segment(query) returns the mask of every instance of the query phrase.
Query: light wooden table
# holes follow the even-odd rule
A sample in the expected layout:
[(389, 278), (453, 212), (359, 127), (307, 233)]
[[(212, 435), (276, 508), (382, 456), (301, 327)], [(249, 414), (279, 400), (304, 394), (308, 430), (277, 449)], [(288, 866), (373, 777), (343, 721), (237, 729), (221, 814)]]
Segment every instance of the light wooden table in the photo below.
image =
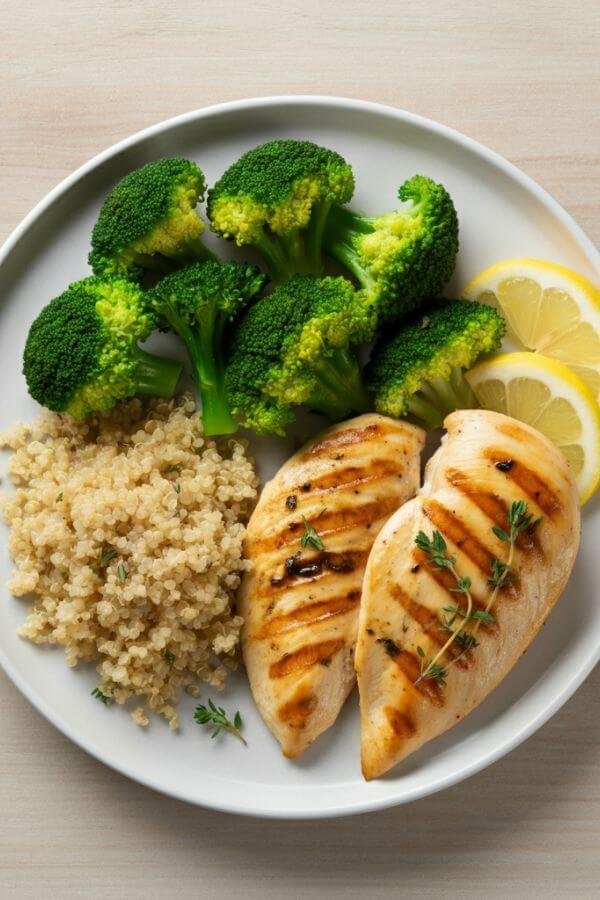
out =
[[(504, 154), (545, 186), (597, 242), (600, 238), (600, 8), (596, 0), (504, 0), (488, 5), (468, 0), (372, 3), (367, 0), (241, 3), (230, 0), (70, 0), (3, 0), (0, 61), (2, 154), (0, 161), (0, 238), (4, 238), (31, 206), (72, 169), (112, 142), (158, 120), (210, 103), (246, 96), (280, 93), (327, 93), (371, 99), (404, 107), (455, 127)], [(153, 793), (114, 774), (72, 745), (40, 717), (4, 678), (0, 677), (1, 738), (0, 743), (0, 897), (23, 898), (162, 898), (170, 896), (235, 898), (364, 897), (598, 896), (600, 820), (600, 727), (597, 702), (600, 674), (597, 670), (564, 709), (534, 737), (504, 760), (460, 786), (410, 806), (353, 819), (300, 824), (245, 820), (193, 808)]]

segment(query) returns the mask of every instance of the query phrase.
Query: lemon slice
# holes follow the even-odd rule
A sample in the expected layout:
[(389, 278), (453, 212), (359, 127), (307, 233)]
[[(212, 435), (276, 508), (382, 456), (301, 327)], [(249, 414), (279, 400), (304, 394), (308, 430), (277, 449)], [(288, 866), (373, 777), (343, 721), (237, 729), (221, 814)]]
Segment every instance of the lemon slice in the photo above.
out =
[(499, 309), (506, 319), (508, 327), (508, 343), (513, 342), (511, 349), (526, 349), (542, 353), (567, 365), (586, 382), (597, 398), (600, 399), (600, 290), (586, 279), (566, 267), (539, 259), (509, 259), (498, 263), (479, 274), (467, 285), (462, 294), (463, 298), (487, 303)]
[(597, 490), (600, 479), (600, 409), (589, 387), (563, 363), (529, 352), (517, 352), (499, 355), (475, 366), (466, 376), (468, 382), (482, 407), (509, 415), (538, 429), (563, 452), (576, 477), (582, 504)]

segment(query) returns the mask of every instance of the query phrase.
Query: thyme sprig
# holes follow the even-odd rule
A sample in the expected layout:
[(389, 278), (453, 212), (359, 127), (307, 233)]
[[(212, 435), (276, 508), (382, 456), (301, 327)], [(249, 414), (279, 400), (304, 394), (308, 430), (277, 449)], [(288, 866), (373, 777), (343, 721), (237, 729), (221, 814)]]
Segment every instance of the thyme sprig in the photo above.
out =
[(432, 679), (443, 686), (446, 682), (447, 669), (433, 660), (427, 658), (425, 652), (422, 647), (417, 646), (417, 652), (420, 658), (420, 674), (415, 684), (419, 684), (422, 680)]
[[(511, 578), (515, 547), (519, 537), (524, 531), (532, 536), (544, 517), (534, 519), (524, 499), (511, 503), (507, 513), (507, 527), (492, 526), (492, 530), (498, 539), (509, 545), (506, 561), (493, 558), (488, 584), (492, 589), (484, 610), (473, 609), (471, 591), (471, 579), (467, 576), (461, 576), (456, 569), (456, 557), (449, 553), (445, 539), (439, 531), (435, 530), (430, 538), (422, 530), (416, 535), (415, 544), (426, 554), (433, 565), (440, 569), (447, 569), (452, 575), (457, 585), (449, 591), (463, 595), (466, 599), (466, 607), (447, 606), (442, 609), (450, 615), (442, 620), (441, 630), (450, 637), (436, 655), (429, 659), (420, 645), (416, 649), (420, 659), (420, 673), (414, 684), (430, 678), (444, 685), (448, 670), (453, 665), (465, 654), (479, 645), (475, 635), (481, 623), (495, 623), (496, 619), (490, 611), (500, 590)], [(454, 642), (461, 651), (446, 666), (438, 662)], [(466, 628), (472, 622), (472, 631)]]
[[(423, 681), (431, 678), (444, 685), (448, 667), (440, 666), (439, 661), (450, 647), (457, 640), (464, 645), (461, 654), (472, 648), (466, 646), (466, 639), (460, 637), (466, 624), (471, 618), (473, 611), (473, 601), (471, 593), (471, 579), (458, 573), (456, 569), (456, 557), (448, 552), (447, 544), (443, 536), (439, 531), (435, 529), (430, 539), (421, 529), (415, 539), (416, 546), (427, 554), (431, 562), (439, 569), (445, 569), (450, 572), (456, 583), (456, 587), (449, 590), (464, 595), (466, 602), (466, 609), (452, 608), (452, 618), (445, 621), (443, 627), (450, 636), (434, 657), (427, 660), (423, 649), (417, 646), (417, 651), (421, 659), (420, 675), (415, 682), (416, 686)], [(453, 625), (458, 618), (458, 624)]]
[(112, 698), (103, 693), (103, 692), (99, 687), (95, 687), (91, 692), (91, 695), (96, 699), (103, 703), (104, 705), (108, 705), (112, 702)]
[[(512, 578), (512, 568), (515, 546), (519, 536), (526, 532), (532, 536), (544, 517), (533, 519), (533, 514), (529, 513), (526, 501), (518, 500), (511, 503), (507, 513), (508, 530), (495, 526), (491, 527), (493, 532), (500, 541), (509, 544), (508, 556), (504, 563), (496, 558), (492, 561), (491, 572), (488, 582), (491, 587), (492, 591), (485, 608), (486, 613), (493, 607), (499, 591)], [(476, 631), (479, 623), (477, 623), (474, 630)]]
[(306, 548), (311, 544), (317, 551), (321, 551), (325, 548), (323, 542), (319, 534), (316, 530), (313, 525), (309, 523), (305, 516), (302, 516), (302, 520), (305, 528), (305, 533), (301, 536), (300, 541), (302, 548)]
[(217, 707), (209, 698), (208, 706), (200, 705), (195, 709), (194, 718), (197, 723), (202, 725), (206, 724), (210, 724), (214, 727), (210, 738), (214, 738), (223, 730), (227, 731), (235, 736), (247, 746), (247, 743), (241, 732), (243, 727), (243, 722), (239, 711), (236, 712), (234, 717), (233, 722), (229, 720), (225, 711), (222, 707)]

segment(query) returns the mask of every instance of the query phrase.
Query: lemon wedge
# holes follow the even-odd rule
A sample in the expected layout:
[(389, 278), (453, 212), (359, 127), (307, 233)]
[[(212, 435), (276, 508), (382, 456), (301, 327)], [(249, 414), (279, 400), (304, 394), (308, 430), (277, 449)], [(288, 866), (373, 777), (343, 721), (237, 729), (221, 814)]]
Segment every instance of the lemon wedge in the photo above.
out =
[(531, 352), (516, 352), (496, 356), (477, 365), (465, 376), (482, 407), (509, 415), (538, 429), (563, 452), (576, 478), (582, 504), (586, 502), (597, 489), (600, 479), (600, 409), (590, 388), (576, 375), (562, 363)]
[(495, 306), (507, 320), (509, 349), (526, 349), (541, 353), (568, 365), (590, 388), (600, 400), (600, 290), (586, 279), (570, 269), (554, 263), (537, 259), (506, 259), (483, 271), (468, 284), (462, 293), (463, 299), (476, 300)]

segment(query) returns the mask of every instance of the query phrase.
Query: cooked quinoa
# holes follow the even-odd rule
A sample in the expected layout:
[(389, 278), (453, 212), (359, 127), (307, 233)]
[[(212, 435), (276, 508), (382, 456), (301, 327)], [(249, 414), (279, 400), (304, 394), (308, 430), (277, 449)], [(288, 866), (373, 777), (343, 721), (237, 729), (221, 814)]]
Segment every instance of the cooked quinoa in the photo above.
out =
[(148, 724), (148, 709), (165, 717), (173, 729), (178, 725), (176, 706), (182, 688), (196, 696), (200, 681), (221, 688), (228, 669), (234, 668), (242, 620), (232, 609), (232, 597), (247, 564), (241, 553), (245, 524), (256, 497), (257, 481), (253, 465), (242, 443), (231, 439), (220, 445), (203, 437), (194, 401), (187, 396), (177, 400), (131, 401), (79, 423), (66, 416), (45, 411), (34, 425), (16, 424), (0, 438), (0, 446), (13, 449), (8, 470), (17, 492), (3, 501), (5, 519), (10, 528), (9, 551), (16, 567), (8, 586), (15, 596), (34, 595), (33, 605), (19, 634), (37, 643), (61, 644), (70, 667), (80, 660), (97, 662), (100, 692), (120, 704), (136, 697), (132, 718), (140, 725)]

